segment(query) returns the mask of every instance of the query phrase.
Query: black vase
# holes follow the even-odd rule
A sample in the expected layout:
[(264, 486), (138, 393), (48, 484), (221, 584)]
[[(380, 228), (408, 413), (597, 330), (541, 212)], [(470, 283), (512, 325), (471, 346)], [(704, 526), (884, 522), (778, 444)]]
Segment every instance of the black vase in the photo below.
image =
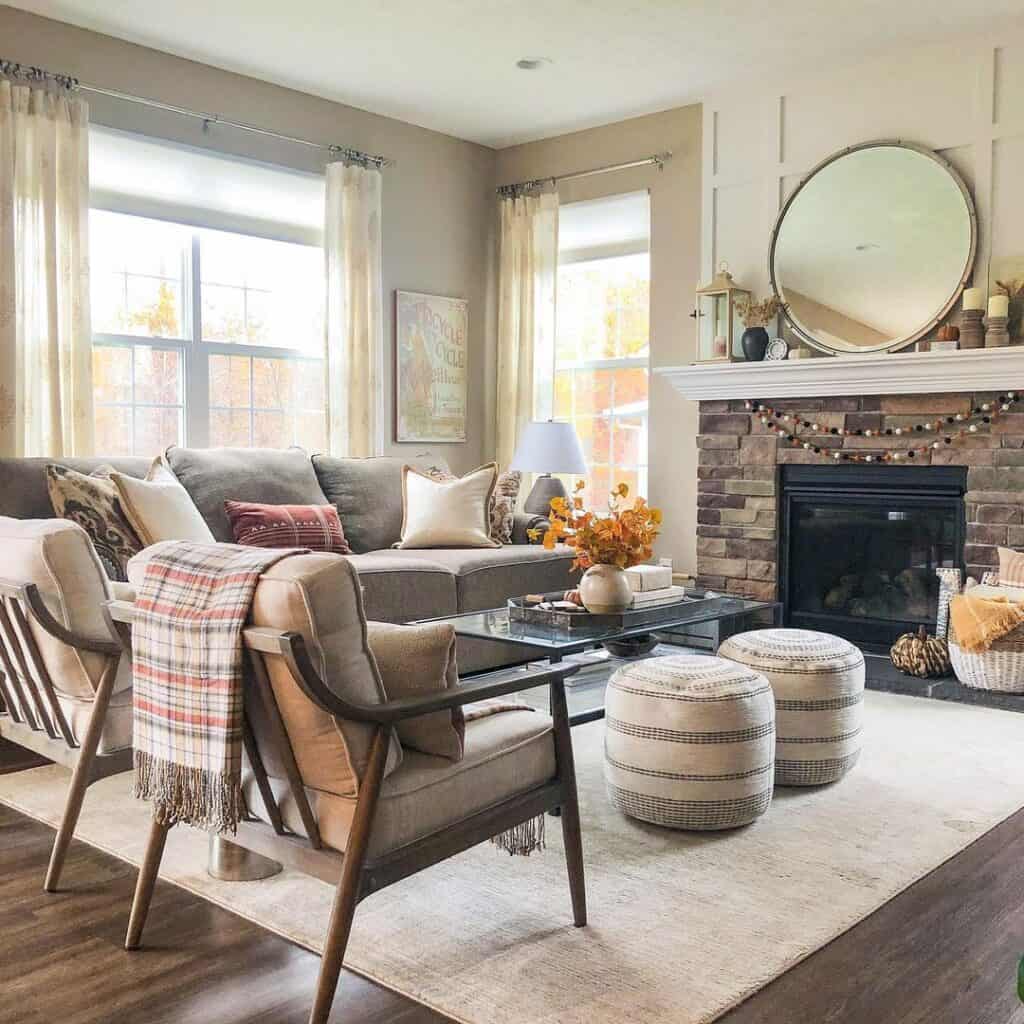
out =
[(768, 332), (764, 326), (746, 328), (741, 337), (741, 344), (746, 360), (751, 361), (760, 361), (764, 360), (769, 340)]

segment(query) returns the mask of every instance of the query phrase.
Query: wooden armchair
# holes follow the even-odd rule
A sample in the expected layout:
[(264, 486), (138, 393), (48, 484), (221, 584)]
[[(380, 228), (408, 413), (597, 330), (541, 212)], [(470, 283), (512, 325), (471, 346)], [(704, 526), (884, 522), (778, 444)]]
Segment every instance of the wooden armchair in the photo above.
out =
[[(249, 667), (245, 698), (245, 752), (250, 771), (246, 794), (252, 817), (240, 824), (234, 843), (337, 885), (310, 1022), (328, 1021), (356, 906), (365, 896), (546, 812), (560, 808), (574, 924), (586, 924), (584, 877), (574, 766), (563, 681), (574, 669), (562, 666), (542, 671), (501, 673), (419, 697), (387, 700), (367, 637), (357, 576), (349, 561), (333, 555), (303, 555), (281, 561), (261, 577), (244, 641)], [(400, 747), (394, 729), (398, 722), (539, 686), (550, 685), (552, 717), (531, 710), (505, 712), (466, 723), (464, 760), (456, 762)], [(137, 884), (126, 940), (128, 950), (139, 946), (168, 830), (154, 822)], [(107, 607), (114, 623), (131, 624), (132, 605), (115, 602)]]
[(113, 594), (98, 558), (82, 527), (64, 520), (18, 520), (0, 517), (0, 544), (4, 552), (5, 579), (0, 579), (0, 736), (73, 770), (65, 811), (53, 847), (43, 889), (56, 891), (87, 788), (95, 781), (132, 768), (131, 682), (130, 663), (103, 617), (103, 605)]

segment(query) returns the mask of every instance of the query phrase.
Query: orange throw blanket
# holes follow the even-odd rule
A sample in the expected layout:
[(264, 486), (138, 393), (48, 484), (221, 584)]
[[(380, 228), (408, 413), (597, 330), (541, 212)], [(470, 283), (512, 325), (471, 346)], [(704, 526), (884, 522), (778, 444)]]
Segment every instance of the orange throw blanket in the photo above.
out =
[(1024, 604), (1010, 602), (1006, 597), (973, 597), (969, 592), (954, 596), (949, 604), (955, 641), (965, 652), (978, 654), (987, 651), (993, 643), (1009, 633), (1024, 622)]

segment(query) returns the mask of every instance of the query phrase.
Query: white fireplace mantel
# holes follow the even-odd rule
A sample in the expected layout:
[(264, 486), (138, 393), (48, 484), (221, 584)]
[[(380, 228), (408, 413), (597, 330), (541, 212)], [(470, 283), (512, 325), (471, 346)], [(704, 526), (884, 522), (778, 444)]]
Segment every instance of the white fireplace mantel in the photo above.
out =
[(657, 368), (653, 371), (669, 380), (685, 398), (695, 401), (752, 398), (772, 399), (810, 397), (940, 393), (976, 391), (1024, 390), (1024, 346), (1003, 348), (914, 353), (872, 354), (776, 361), (699, 364)]

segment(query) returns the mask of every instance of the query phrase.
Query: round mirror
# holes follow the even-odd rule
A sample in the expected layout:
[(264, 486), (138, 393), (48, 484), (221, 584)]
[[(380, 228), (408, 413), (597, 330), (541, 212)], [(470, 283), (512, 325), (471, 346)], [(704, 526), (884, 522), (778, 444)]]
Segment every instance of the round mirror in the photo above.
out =
[(811, 346), (833, 354), (895, 350), (911, 344), (932, 329), (952, 308), (971, 272), (976, 248), (976, 214), (966, 184), (948, 162), (929, 150), (902, 142), (878, 141), (852, 147), (830, 157), (811, 172), (782, 207), (772, 237), (768, 262), (773, 288), (784, 304), (793, 331)]

